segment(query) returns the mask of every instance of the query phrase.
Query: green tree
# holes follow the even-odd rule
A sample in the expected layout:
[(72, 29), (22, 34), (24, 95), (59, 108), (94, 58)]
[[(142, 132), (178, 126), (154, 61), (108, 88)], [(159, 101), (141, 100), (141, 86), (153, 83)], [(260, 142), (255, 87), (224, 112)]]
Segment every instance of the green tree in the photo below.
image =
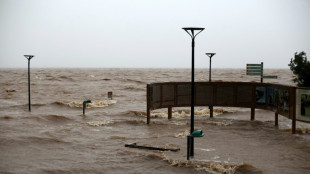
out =
[(310, 63), (307, 59), (306, 53), (302, 51), (303, 52), (297, 53), (296, 51), (295, 56), (295, 57), (291, 59), (290, 64), (288, 64), (288, 65), (292, 71), (296, 76), (297, 77), (293, 79), (295, 83), (296, 82), (297, 82), (297, 86), (300, 87), (310, 87)]

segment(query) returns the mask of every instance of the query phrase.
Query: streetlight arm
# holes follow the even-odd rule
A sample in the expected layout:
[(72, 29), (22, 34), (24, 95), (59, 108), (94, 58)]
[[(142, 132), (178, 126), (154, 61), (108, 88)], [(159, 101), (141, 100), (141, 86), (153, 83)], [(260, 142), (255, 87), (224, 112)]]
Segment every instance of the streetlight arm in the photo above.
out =
[[(183, 28), (190, 36), (193, 40), (194, 39), (193, 36), (193, 34), (189, 34), (191, 33), (187, 32), (189, 31)], [(193, 30), (191, 30), (192, 32), (193, 33)]]
[(210, 58), (211, 58), (217, 53), (206, 53), (206, 55)]
[(32, 59), (34, 56), (35, 55), (24, 55), (28, 60)]
[[(194, 36), (194, 40), (195, 38), (199, 33), (203, 31), (203, 29), (201, 30), (196, 34)], [(193, 33), (193, 30), (192, 31)]]
[[(190, 35), (193, 40), (194, 40), (197, 35), (205, 29), (203, 28), (189, 27), (184, 27), (186, 28), (181, 28), (183, 29)], [(198, 33), (194, 34), (194, 32), (195, 30), (200, 31)], [(190, 29), (191, 33), (189, 31)]]

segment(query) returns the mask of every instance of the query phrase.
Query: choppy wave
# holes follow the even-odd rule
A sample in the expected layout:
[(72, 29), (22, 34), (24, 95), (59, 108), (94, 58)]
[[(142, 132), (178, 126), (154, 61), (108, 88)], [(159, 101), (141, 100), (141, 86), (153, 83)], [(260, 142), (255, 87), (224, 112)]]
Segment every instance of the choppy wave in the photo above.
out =
[(168, 163), (172, 166), (175, 167), (180, 167), (193, 168), (197, 171), (202, 171), (213, 174), (242, 174), (246, 173), (257, 174), (262, 174), (263, 172), (250, 164), (245, 163), (239, 164), (230, 164), (215, 162), (210, 161), (210, 162), (201, 161), (189, 160), (185, 160), (175, 159), (167, 156), (164, 152), (148, 153), (139, 153), (135, 151), (132, 151), (126, 150), (126, 153), (134, 154), (144, 156), (153, 159), (160, 159), (167, 162)]
[(65, 80), (73, 81), (73, 78), (71, 77), (69, 77), (65, 75), (62, 75), (58, 77)]
[(46, 75), (46, 80), (55, 81), (69, 81), (73, 82), (75, 80), (71, 77), (69, 77), (65, 75), (61, 75), (57, 77), (50, 75)]
[(227, 126), (233, 124), (232, 121), (227, 120), (217, 121), (205, 120), (207, 121), (201, 121), (202, 124), (207, 124), (217, 126)]
[(255, 174), (263, 174), (262, 170), (256, 168), (252, 165), (247, 163), (243, 163), (243, 164), (238, 165), (235, 170), (234, 174), (244, 174), (248, 173)]
[(97, 77), (95, 75), (91, 74), (86, 77), (92, 78)]
[(191, 132), (187, 129), (178, 133), (176, 133), (175, 132), (174, 137), (179, 138), (179, 137), (183, 138), (188, 136), (190, 133)]
[[(86, 106), (87, 108), (100, 107), (104, 107), (117, 103), (117, 101), (115, 100), (104, 100), (102, 101), (92, 101), (92, 103), (87, 103)], [(56, 101), (56, 104), (69, 106), (70, 107), (83, 107), (83, 101), (75, 101), (59, 100), (61, 101)]]
[[(123, 140), (135, 140), (139, 138), (135, 137), (132, 137), (122, 136), (114, 135), (110, 137), (110, 139)], [(141, 137), (138, 139), (144, 139), (146, 138), (141, 138)]]
[[(133, 119), (129, 120), (125, 120), (126, 125), (127, 124), (136, 125), (145, 125), (145, 120), (140, 120)], [(117, 123), (122, 123), (125, 121), (120, 121)]]
[(124, 89), (127, 90), (145, 90), (145, 87), (141, 87), (133, 85), (127, 85), (127, 87), (126, 85)]
[(6, 89), (5, 91), (9, 93), (14, 92), (18, 92), (14, 89)]
[(47, 120), (48, 120), (56, 122), (60, 122), (67, 121), (71, 120), (71, 119), (65, 116), (61, 115), (48, 115), (43, 117)]
[(56, 137), (43, 137), (32, 136), (24, 138), (27, 139), (27, 142), (36, 143), (49, 143), (47, 144), (52, 143), (68, 143), (64, 141), (60, 139), (59, 139)]
[(152, 121), (152, 124), (163, 125), (176, 125), (180, 126), (187, 125), (190, 123), (187, 121), (182, 121), (176, 120), (178, 121), (172, 120), (168, 120), (170, 121), (164, 120), (159, 120), (161, 121), (155, 120), (157, 121)]
[(145, 116), (146, 118), (147, 114), (148, 113), (141, 111), (135, 111), (131, 110), (126, 113), (125, 114), (133, 115), (138, 116)]
[(122, 82), (122, 83), (126, 82), (124, 83), (132, 82), (138, 84), (146, 84), (146, 82), (144, 81), (139, 80), (135, 79), (127, 78), (119, 78), (115, 79), (118, 80)]
[(229, 174), (246, 173), (257, 174), (262, 172), (254, 167), (250, 164), (242, 163), (244, 164), (226, 164), (214, 162), (208, 162), (194, 161), (182, 160), (178, 160), (171, 158), (167, 157), (163, 152), (161, 156), (158, 156), (171, 165), (177, 167), (191, 167), (198, 171), (203, 171), (214, 174)]
[(95, 127), (101, 126), (105, 126), (113, 123), (113, 121), (111, 120), (102, 120), (98, 121), (94, 121), (86, 122), (88, 125), (93, 126), (97, 126)]
[(39, 116), (28, 116), (22, 117), (22, 119), (33, 120), (37, 120), (39, 122), (50, 122), (54, 123), (53, 122), (58, 124), (61, 123), (67, 123), (68, 121), (72, 121), (72, 119), (62, 115), (55, 115), (51, 114), (53, 115)]
[(0, 118), (3, 119), (7, 120), (14, 119), (12, 117), (8, 116), (1, 116)]
[[(35, 104), (31, 104), (31, 106), (37, 106), (38, 107), (45, 106), (47, 104), (39, 103), (33, 103)], [(25, 104), (25, 106), (27, 105), (29, 104)]]
[[(190, 115), (190, 110), (188, 109), (184, 109), (186, 110), (180, 110), (172, 111), (172, 117), (175, 118), (189, 117)], [(231, 113), (236, 112), (235, 110), (227, 109), (214, 109), (213, 111), (213, 115), (215, 116), (220, 115), (224, 113)], [(197, 116), (210, 116), (210, 110), (208, 109), (198, 109), (194, 111), (196, 117)], [(150, 118), (166, 117), (164, 118), (168, 117), (168, 111), (158, 112), (156, 112), (152, 111), (150, 116), (152, 117)], [(129, 111), (129, 113), (131, 113), (137, 116), (147, 116), (147, 114), (146, 112), (138, 111)]]
[[(296, 133), (299, 134), (310, 134), (310, 128), (296, 128)], [(283, 131), (287, 132), (291, 132), (293, 130), (289, 129), (286, 129)]]
[[(189, 122), (188, 121), (172, 120), (167, 121), (167, 120), (156, 120), (152, 121), (152, 124), (165, 125), (179, 125), (177, 126), (189, 125)], [(220, 121), (204, 120), (205, 121), (200, 121), (201, 124), (206, 124), (216, 126), (228, 126), (232, 124), (234, 124), (230, 121), (224, 120)]]
[(126, 79), (127, 82), (134, 82), (140, 84), (147, 84), (143, 81), (132, 79)]

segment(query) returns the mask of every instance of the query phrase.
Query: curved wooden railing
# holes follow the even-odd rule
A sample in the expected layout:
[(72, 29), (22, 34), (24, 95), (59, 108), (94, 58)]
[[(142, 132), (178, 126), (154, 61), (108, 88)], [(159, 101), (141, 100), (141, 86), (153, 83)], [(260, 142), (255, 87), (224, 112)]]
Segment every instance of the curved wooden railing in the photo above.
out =
[[(278, 114), (282, 115), (292, 120), (292, 132), (295, 133), (296, 127), (296, 101), (298, 101), (296, 97), (296, 87), (266, 83), (240, 82), (196, 82), (195, 85), (194, 106), (209, 106), (210, 110), (210, 117), (213, 117), (213, 106), (242, 107), (251, 108), (251, 120), (255, 119), (255, 108), (269, 110), (275, 112), (275, 125), (278, 125)], [(147, 84), (147, 124), (150, 124), (150, 111), (153, 110), (163, 108), (168, 108), (168, 118), (172, 119), (172, 107), (187, 107), (191, 106), (191, 82), (165, 82), (163, 83), (155, 83)], [(308, 120), (300, 120), (303, 121), (310, 121), (310, 116)], [(304, 89), (310, 93), (310, 89)]]

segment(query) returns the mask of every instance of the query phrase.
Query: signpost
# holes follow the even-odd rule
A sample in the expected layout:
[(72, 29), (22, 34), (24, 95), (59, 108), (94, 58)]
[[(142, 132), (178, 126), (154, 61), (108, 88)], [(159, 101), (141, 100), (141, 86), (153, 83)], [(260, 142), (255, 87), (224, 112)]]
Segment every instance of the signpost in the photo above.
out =
[(270, 78), (275, 79), (278, 77), (276, 76), (264, 76), (263, 73), (263, 62), (260, 63), (262, 64), (246, 64), (246, 75), (255, 76), (261, 76), (261, 83), (263, 83), (263, 78)]

